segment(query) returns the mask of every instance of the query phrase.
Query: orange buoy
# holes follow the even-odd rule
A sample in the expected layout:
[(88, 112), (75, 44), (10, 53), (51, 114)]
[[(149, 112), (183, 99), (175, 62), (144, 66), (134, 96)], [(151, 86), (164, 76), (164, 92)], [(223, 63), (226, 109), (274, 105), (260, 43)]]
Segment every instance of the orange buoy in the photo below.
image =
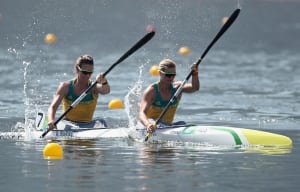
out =
[(155, 65), (151, 67), (149, 71), (149, 73), (153, 76), (158, 76), (159, 74), (159, 66), (157, 65)]
[(114, 99), (110, 101), (108, 105), (108, 108), (111, 109), (119, 109), (124, 108), (124, 104), (123, 103), (120, 99)]
[(185, 46), (181, 47), (178, 51), (178, 53), (181, 55), (187, 55), (191, 52), (190, 51), (189, 47)]
[(228, 17), (223, 17), (222, 19), (222, 23), (223, 25), (228, 21)]
[(62, 159), (63, 157), (63, 151), (61, 146), (57, 143), (52, 142), (50, 143), (49, 143), (45, 146), (43, 151), (43, 155), (45, 159)]
[(52, 33), (49, 33), (45, 35), (44, 41), (49, 44), (52, 44), (56, 42), (57, 40), (57, 39), (56, 35)]

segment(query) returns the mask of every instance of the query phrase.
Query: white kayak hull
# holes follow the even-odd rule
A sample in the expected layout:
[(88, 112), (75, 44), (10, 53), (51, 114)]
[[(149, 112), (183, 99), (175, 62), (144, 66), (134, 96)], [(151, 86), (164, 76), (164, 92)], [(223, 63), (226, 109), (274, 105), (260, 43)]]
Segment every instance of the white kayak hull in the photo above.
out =
[[(48, 132), (44, 138), (49, 139), (57, 140), (72, 139), (86, 139), (109, 138), (128, 138), (128, 128), (112, 128), (104, 127), (102, 121), (97, 119), (89, 123), (80, 123), (80, 124), (64, 120), (62, 120), (58, 123), (57, 127), (58, 128)], [(29, 124), (34, 126), (26, 126), (24, 123), (18, 122), (15, 127), (16, 131), (10, 132), (0, 132), (0, 139), (21, 139), (32, 140), (32, 139), (36, 140), (41, 139), (42, 134), (43, 134), (47, 127), (47, 120), (32, 122)]]
[[(239, 128), (223, 126), (209, 126), (191, 125), (186, 126), (176, 127), (169, 127), (158, 128), (147, 141), (152, 142), (170, 141), (181, 142), (185, 142), (200, 143), (212, 145), (228, 145), (232, 146), (241, 145), (245, 146), (254, 145), (262, 145), (267, 146), (271, 145), (284, 146), (292, 146), (292, 140), (288, 137), (283, 135), (262, 131), (255, 130), (251, 129)], [(146, 137), (146, 131), (143, 129), (138, 130), (140, 136), (144, 138)]]
[[(128, 128), (96, 128), (92, 129), (80, 128), (81, 129), (59, 130), (53, 130), (49, 132), (48, 133), (44, 138), (45, 139), (59, 140), (78, 139), (88, 139), (109, 138), (128, 138)], [(35, 130), (27, 130), (29, 131), (7, 132), (1, 132), (0, 135), (0, 139), (24, 139), (31, 140), (31, 139), (35, 140), (42, 139), (40, 138), (43, 133), (43, 131)]]
[[(241, 145), (245, 146), (260, 145), (268, 146), (272, 145), (283, 146), (292, 146), (292, 141), (289, 137), (279, 134), (251, 129), (222, 126), (187, 125), (182, 126), (175, 126), (158, 128), (149, 139), (148, 142), (165, 142), (169, 141), (198, 143), (212, 145), (227, 145), (234, 146)], [(79, 127), (69, 122), (62, 120), (60, 126), (56, 129), (49, 132), (45, 137), (47, 139), (54, 139), (58, 140), (63, 139), (86, 139), (109, 138), (128, 138), (128, 137), (140, 140), (143, 140), (147, 134), (145, 129), (125, 128), (118, 128), (88, 127)], [(43, 134), (44, 130), (38, 130), (34, 128), (27, 130), (23, 127), (23, 131), (0, 133), (0, 138), (7, 138), (18, 139), (22, 138), (37, 139)], [(99, 125), (98, 123), (93, 125)]]
[[(51, 131), (46, 134), (45, 138), (50, 139), (86, 139), (109, 138), (121, 138), (128, 137), (128, 128), (108, 128), (105, 121), (102, 119), (96, 119), (92, 121), (87, 123), (78, 123), (66, 120), (59, 121), (57, 125), (57, 129)], [(35, 122), (36, 130), (32, 131), (33, 138), (39, 138), (44, 132), (47, 128), (48, 121), (46, 115), (42, 112), (37, 113)]]
[[(47, 139), (87, 139), (108, 138), (127, 138), (128, 136), (128, 128), (79, 128), (80, 129), (60, 130), (53, 130), (49, 132), (48, 133), (45, 137)], [(43, 131), (34, 131), (35, 138), (39, 137), (42, 135)]]

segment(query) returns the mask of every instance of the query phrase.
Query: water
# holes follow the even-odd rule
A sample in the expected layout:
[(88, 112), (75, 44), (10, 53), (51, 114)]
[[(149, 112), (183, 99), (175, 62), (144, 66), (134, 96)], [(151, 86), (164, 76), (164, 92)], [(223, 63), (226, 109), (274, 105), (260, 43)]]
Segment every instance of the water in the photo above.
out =
[[(50, 191), (185, 191), (294, 191), (299, 187), (298, 180), (300, 174), (298, 170), (300, 138), (298, 129), (300, 114), (299, 42), (299, 1), (283, 1), (272, 0), (250, 1), (222, 1), (218, 0), (184, 1), (173, 0), (153, 1), (135, 1), (129, 0), (117, 2), (107, 0), (97, 1), (47, 1), (33, 0), (29, 2), (12, 0), (0, 2), (0, 68), (1, 82), (0, 109), (1, 133), (11, 131), (18, 122), (27, 122), (33, 118), (36, 110), (47, 110), (58, 84), (73, 77), (73, 65), (79, 55), (87, 53), (93, 55), (96, 62), (95, 71), (104, 71), (144, 35), (146, 26), (152, 23), (156, 28), (156, 36), (146, 45), (111, 71), (107, 76), (112, 88), (111, 94), (100, 98), (95, 116), (105, 118), (112, 127), (129, 126), (136, 123), (136, 104), (139, 100), (143, 89), (158, 78), (148, 75), (149, 68), (167, 56), (178, 63), (178, 75), (175, 79), (184, 79), (190, 70), (190, 66), (202, 53), (220, 28), (222, 18), (230, 15), (235, 8), (240, 7), (242, 11), (236, 21), (214, 46), (200, 64), (201, 90), (194, 94), (184, 96), (174, 120), (184, 120), (190, 123), (244, 127), (284, 134), (290, 137), (295, 144), (292, 149), (264, 148), (225, 148), (190, 145), (168, 144), (161, 145), (137, 143), (129, 139), (77, 141), (58, 141), (64, 149), (64, 160), (43, 160), (42, 153), (46, 140), (36, 141), (12, 139), (1, 139), (1, 187), (1, 191), (27, 191), (39, 189)], [(109, 110), (106, 105), (114, 98), (129, 99), (129, 104), (125, 110)], [(55, 33), (58, 38), (57, 43), (50, 45), (44, 44), (43, 37), (50, 32)], [(190, 46), (191, 54), (187, 56), (178, 55), (176, 50), (185, 45)]]

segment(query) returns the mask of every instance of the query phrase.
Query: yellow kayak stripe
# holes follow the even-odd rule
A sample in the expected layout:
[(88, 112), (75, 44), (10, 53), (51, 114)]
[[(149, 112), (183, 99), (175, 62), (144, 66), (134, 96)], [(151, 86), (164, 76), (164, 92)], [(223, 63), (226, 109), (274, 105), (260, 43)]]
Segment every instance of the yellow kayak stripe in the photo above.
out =
[(292, 146), (292, 140), (288, 137), (283, 135), (271, 133), (269, 132), (260, 131), (248, 129), (241, 129), (242, 134), (243, 134), (251, 145), (275, 145), (288, 146)]

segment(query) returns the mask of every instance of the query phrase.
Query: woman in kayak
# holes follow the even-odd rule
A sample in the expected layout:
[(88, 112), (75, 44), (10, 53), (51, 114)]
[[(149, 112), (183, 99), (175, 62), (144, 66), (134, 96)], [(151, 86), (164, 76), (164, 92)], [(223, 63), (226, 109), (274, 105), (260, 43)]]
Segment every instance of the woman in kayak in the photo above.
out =
[[(144, 91), (140, 105), (139, 114), (139, 119), (141, 123), (145, 126), (148, 132), (152, 132), (156, 129), (156, 125), (150, 122), (149, 119), (157, 120), (172, 97), (183, 81), (174, 81), (176, 74), (176, 66), (175, 62), (169, 59), (165, 59), (160, 62), (159, 67), (159, 73), (160, 77), (159, 81), (152, 84)], [(164, 125), (172, 125), (173, 121), (182, 93), (192, 93), (199, 90), (200, 86), (200, 83), (198, 75), (198, 69), (196, 64), (193, 64), (192, 67), (193, 72), (192, 77), (192, 83), (186, 83), (178, 97), (172, 104), (167, 111), (163, 117), (160, 122)]]
[[(67, 110), (71, 105), (92, 83), (90, 78), (93, 72), (94, 67), (94, 63), (93, 58), (89, 55), (81, 55), (77, 60), (74, 67), (76, 75), (74, 79), (61, 83), (58, 88), (54, 96), (54, 98), (48, 110), (48, 129), (51, 130), (57, 127), (54, 125), (56, 112), (61, 102), (62, 102), (63, 112)], [(71, 110), (65, 115), (65, 119), (73, 122), (82, 123), (87, 123), (92, 121), (94, 112), (97, 104), (98, 95), (100, 94), (104, 95), (110, 93), (110, 87), (106, 78), (102, 74), (98, 74), (96, 78), (97, 83), (79, 103)]]

